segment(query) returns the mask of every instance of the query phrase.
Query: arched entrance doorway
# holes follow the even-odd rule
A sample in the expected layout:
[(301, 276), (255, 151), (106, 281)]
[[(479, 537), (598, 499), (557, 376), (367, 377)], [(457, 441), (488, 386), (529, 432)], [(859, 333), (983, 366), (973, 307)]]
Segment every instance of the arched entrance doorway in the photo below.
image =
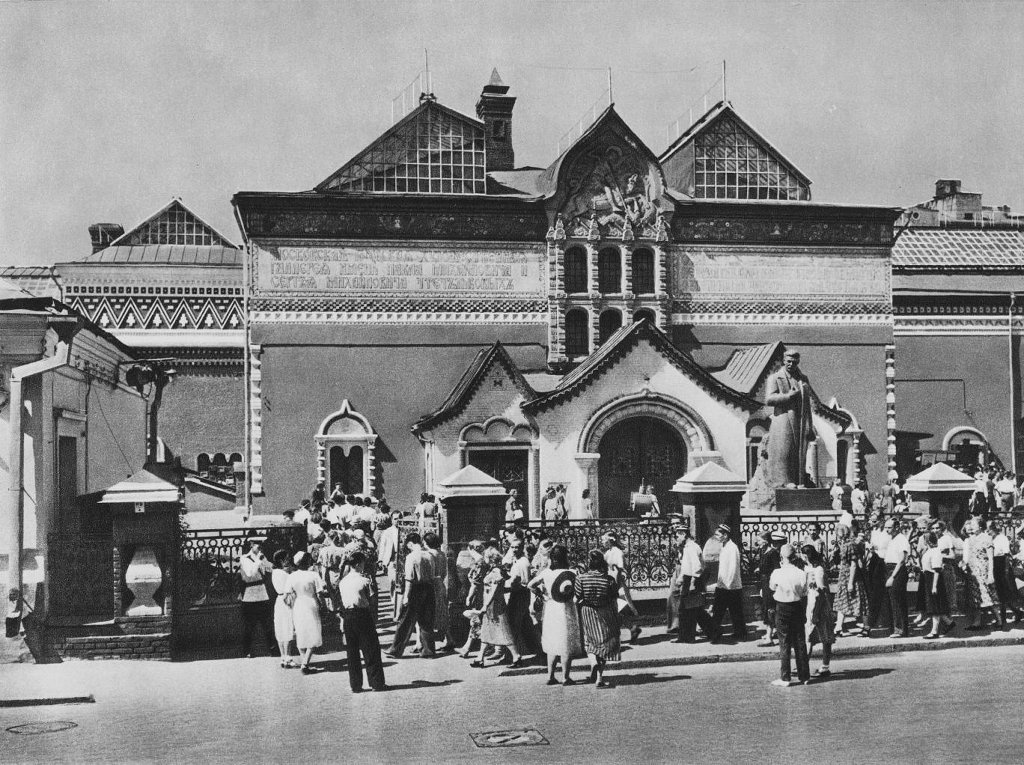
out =
[(672, 503), (671, 489), (677, 479), (686, 472), (688, 454), (686, 444), (677, 430), (670, 423), (655, 417), (633, 416), (616, 423), (601, 438), (598, 448), (599, 513), (601, 517), (622, 517), (628, 515), (631, 492), (637, 491), (641, 482), (652, 485), (663, 513), (668, 512)]

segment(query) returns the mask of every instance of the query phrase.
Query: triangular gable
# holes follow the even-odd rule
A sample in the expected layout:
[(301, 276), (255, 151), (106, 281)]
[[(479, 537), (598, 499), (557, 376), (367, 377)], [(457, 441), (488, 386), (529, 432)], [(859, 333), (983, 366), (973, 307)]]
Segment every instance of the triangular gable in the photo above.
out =
[(738, 115), (729, 102), (718, 102), (663, 152), (660, 159), (667, 182), (672, 188), (698, 199), (772, 199), (809, 201), (811, 180)]
[(413, 432), (418, 433), (447, 421), (459, 415), (465, 408), (494, 364), (500, 364), (524, 399), (528, 400), (534, 397), (535, 393), (500, 342), (495, 342), (492, 346), (481, 350), (438, 409), (417, 421), (413, 427)]
[(664, 197), (665, 181), (658, 159), (610, 105), (579, 138), (554, 161), (536, 180), (537, 189), (547, 200), (546, 205), (552, 224), (557, 216), (561, 216), (566, 234), (583, 238), (593, 233), (605, 238), (626, 236), (627, 229), (638, 237), (653, 233), (660, 215), (673, 209), (671, 202)]
[(724, 385), (703, 368), (689, 355), (676, 348), (665, 334), (646, 318), (617, 330), (600, 348), (578, 367), (563, 377), (555, 388), (528, 401), (522, 407), (527, 411), (536, 411), (544, 409), (579, 394), (606, 371), (619, 363), (641, 342), (647, 342), (670, 363), (687, 376), (706, 392), (719, 399), (752, 412), (760, 409), (762, 405), (752, 398)]
[(110, 243), (109, 247), (122, 246), (162, 245), (218, 246), (236, 248), (234, 244), (189, 209), (178, 198), (174, 200)]
[(426, 100), (316, 187), (317, 192), (372, 192), (426, 194), (486, 194), (485, 130), (482, 122), (444, 106), (433, 100)]

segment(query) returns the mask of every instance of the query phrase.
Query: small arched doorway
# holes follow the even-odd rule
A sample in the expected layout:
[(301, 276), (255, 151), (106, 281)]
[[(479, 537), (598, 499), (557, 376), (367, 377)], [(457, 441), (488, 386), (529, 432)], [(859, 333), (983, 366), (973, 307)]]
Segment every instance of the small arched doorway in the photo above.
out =
[(652, 485), (654, 493), (658, 498), (662, 513), (668, 513), (672, 500), (671, 489), (677, 479), (686, 472), (688, 454), (684, 440), (672, 425), (656, 417), (634, 416), (616, 423), (602, 436), (598, 449), (600, 456), (598, 464), (599, 498), (599, 512), (601, 517), (625, 517), (629, 512), (631, 493), (637, 491), (641, 482)]

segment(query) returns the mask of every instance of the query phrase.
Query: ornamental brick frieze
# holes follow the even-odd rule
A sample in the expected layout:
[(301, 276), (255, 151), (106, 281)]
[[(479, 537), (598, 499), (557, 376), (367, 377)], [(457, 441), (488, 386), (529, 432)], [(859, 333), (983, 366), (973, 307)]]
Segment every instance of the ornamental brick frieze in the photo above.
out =
[(246, 230), (251, 238), (287, 237), (375, 239), (379, 238), (449, 240), (542, 241), (548, 228), (548, 222), (543, 209), (538, 207), (537, 211), (521, 212), (460, 210), (455, 212), (441, 212), (433, 210), (388, 212), (380, 210), (355, 211), (303, 212), (286, 211), (267, 213), (243, 212)]
[(398, 298), (391, 296), (370, 296), (363, 298), (342, 299), (326, 298), (253, 298), (250, 303), (250, 310), (264, 312), (375, 313), (416, 312), (439, 313), (478, 313), (495, 314), (542, 313), (547, 310), (547, 302), (544, 298), (530, 299), (464, 299)]
[[(938, 300), (908, 303), (903, 299), (897, 298), (894, 302), (893, 312), (898, 315), (929, 315), (998, 316), (1007, 317), (1011, 311), (1009, 303), (1009, 295), (1003, 295), (988, 299), (969, 296), (964, 297), (956, 296), (956, 303), (949, 303)], [(1014, 316), (1024, 315), (1024, 305), (1013, 305), (1012, 312)]]
[(180, 295), (108, 295), (67, 296), (67, 303), (105, 330), (137, 330), (141, 329), (164, 330), (231, 330), (243, 328), (241, 297), (211, 297)]
[(1014, 317), (1011, 324), (1007, 317), (999, 318), (987, 318), (975, 316), (951, 316), (939, 316), (923, 317), (897, 316), (894, 322), (894, 334), (898, 336), (910, 336), (914, 335), (925, 336), (1006, 336), (1010, 331), (1014, 336), (1024, 335), (1024, 320), (1018, 317)]
[(672, 303), (672, 313), (689, 314), (757, 314), (786, 315), (820, 315), (824, 316), (853, 315), (891, 315), (892, 309), (887, 301), (790, 301), (774, 299), (770, 300), (703, 301), (699, 300), (677, 300)]
[(892, 240), (892, 223), (869, 221), (841, 221), (787, 220), (770, 217), (687, 217), (677, 214), (671, 221), (670, 237), (675, 242), (710, 242), (827, 244), (890, 245)]
[(433, 324), (450, 326), (460, 324), (543, 325), (547, 319), (547, 313), (431, 312), (407, 312), (380, 310), (361, 312), (272, 311), (251, 311), (251, 323), (258, 324), (291, 323), (296, 324), (369, 324), (373, 325), (392, 324), (409, 324), (418, 325)]

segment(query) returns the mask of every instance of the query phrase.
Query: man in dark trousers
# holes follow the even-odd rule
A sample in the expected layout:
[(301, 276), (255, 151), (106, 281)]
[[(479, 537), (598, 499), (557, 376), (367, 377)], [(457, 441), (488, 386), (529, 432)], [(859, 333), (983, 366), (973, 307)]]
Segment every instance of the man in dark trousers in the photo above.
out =
[(790, 660), (792, 653), (796, 654), (798, 680), (806, 685), (810, 680), (809, 660), (805, 632), (807, 597), (806, 575), (793, 562), (795, 554), (792, 544), (784, 544), (780, 551), (781, 565), (771, 574), (770, 584), (776, 603), (776, 623), (780, 652), (780, 677), (772, 681), (773, 685), (784, 687), (792, 685)]
[(266, 585), (266, 579), (274, 568), (263, 554), (261, 543), (256, 539), (250, 538), (245, 541), (243, 553), (239, 560), (239, 572), (242, 582), (242, 591), (240, 596), (243, 621), (243, 638), (242, 653), (247, 659), (252, 657), (253, 642), (257, 628), (261, 627), (270, 653), (274, 655), (280, 654), (275, 641), (273, 619), (273, 604)]
[(368, 684), (373, 692), (386, 689), (379, 640), (376, 629), (375, 616), (371, 608), (372, 596), (370, 580), (363, 574), (366, 557), (361, 551), (354, 551), (347, 558), (349, 573), (340, 581), (339, 588), (346, 646), (349, 677), (351, 690), (355, 693), (362, 691), (362, 670), (360, 664), (360, 653), (365, 667)]
[(679, 632), (678, 643), (694, 643), (696, 639), (696, 628), (698, 623), (709, 639), (716, 639), (717, 633), (711, 618), (704, 608), (704, 565), (700, 546), (691, 538), (689, 520), (685, 519), (675, 528), (675, 539), (679, 555), (678, 563), (673, 576), (672, 593), (678, 591), (679, 607)]
[(420, 627), (422, 646), (421, 656), (430, 657), (435, 655), (433, 634), (434, 624), (435, 597), (433, 586), (433, 567), (430, 558), (423, 552), (421, 535), (410, 531), (405, 540), (407, 555), (405, 559), (404, 588), (402, 599), (402, 609), (396, 629), (393, 645), (386, 655), (392, 658), (400, 658), (416, 624)]

